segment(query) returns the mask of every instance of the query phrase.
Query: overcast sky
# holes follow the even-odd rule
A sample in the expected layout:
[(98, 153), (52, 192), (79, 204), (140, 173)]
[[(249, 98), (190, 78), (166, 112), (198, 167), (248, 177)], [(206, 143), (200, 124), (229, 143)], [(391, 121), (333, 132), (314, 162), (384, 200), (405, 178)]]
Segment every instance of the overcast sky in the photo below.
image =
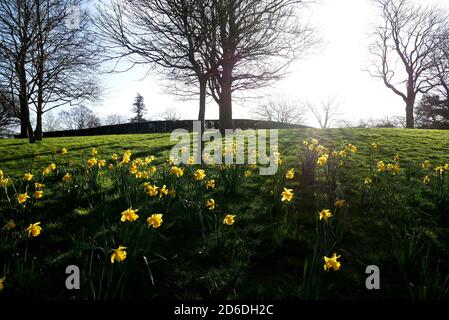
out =
[[(390, 91), (378, 79), (372, 79), (364, 69), (369, 65), (368, 47), (373, 29), (378, 20), (378, 13), (370, 0), (319, 0), (303, 13), (310, 18), (313, 24), (319, 27), (324, 42), (321, 48), (308, 57), (294, 63), (290, 68), (288, 77), (268, 89), (250, 94), (284, 96), (292, 100), (317, 102), (328, 97), (335, 97), (339, 102), (342, 118), (352, 121), (360, 119), (381, 118), (385, 116), (404, 115), (405, 109), (402, 99)], [(165, 88), (156, 76), (151, 74), (146, 76), (147, 70), (143, 67), (136, 68), (125, 73), (101, 76), (101, 80), (106, 89), (102, 102), (91, 107), (102, 116), (113, 113), (122, 115), (127, 118), (132, 117), (131, 106), (137, 92), (143, 95), (148, 109), (147, 119), (155, 119), (167, 108), (174, 108), (181, 114), (183, 119), (196, 119), (198, 112), (197, 101), (182, 101), (171, 94), (164, 93)], [(234, 102), (234, 118), (250, 118), (250, 108), (258, 101), (250, 98)], [(206, 116), (209, 120), (218, 118), (218, 106), (212, 101), (207, 106)], [(423, 3), (437, 3), (449, 8), (449, 0), (417, 0)], [(307, 125), (318, 126), (314, 119), (308, 118)]]

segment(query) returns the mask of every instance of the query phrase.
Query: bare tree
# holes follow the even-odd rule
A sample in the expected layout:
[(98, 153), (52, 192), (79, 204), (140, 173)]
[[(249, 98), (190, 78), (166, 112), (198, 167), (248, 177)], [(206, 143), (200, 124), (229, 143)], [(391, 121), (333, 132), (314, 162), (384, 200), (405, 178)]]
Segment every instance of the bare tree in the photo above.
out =
[(175, 108), (167, 108), (160, 116), (163, 120), (168, 121), (177, 121), (181, 119), (181, 115), (179, 114)]
[(86, 107), (81, 105), (81, 106), (72, 107), (69, 111), (63, 111), (59, 113), (59, 117), (60, 121), (64, 124), (65, 128), (71, 130), (77, 130), (89, 128), (93, 128), (97, 127), (101, 125), (101, 121), (99, 117), (95, 115), (95, 113), (90, 109)]
[(112, 57), (118, 59), (127, 58), (133, 65), (140, 64), (145, 64), (159, 72), (169, 79), (174, 79), (185, 87), (175, 94), (187, 94), (199, 93), (199, 119), (204, 129), (207, 84), (212, 68), (207, 59), (203, 59), (206, 51), (205, 40), (211, 28), (214, 28), (212, 0), (199, 1), (195, 0), (138, 0), (130, 1), (112, 0), (107, 3), (103, 1), (98, 8), (99, 13), (96, 25), (103, 40), (111, 49)]
[(255, 119), (269, 121), (274, 121), (282, 123), (297, 124), (303, 122), (305, 110), (297, 103), (284, 98), (274, 98), (272, 97), (261, 103), (256, 106), (252, 111), (252, 115)]
[(301, 0), (216, 0), (212, 2), (214, 6), (214, 14), (219, 17), (217, 28), (209, 34), (207, 41), (209, 60), (214, 62), (217, 66), (213, 71), (209, 86), (212, 96), (219, 106), (220, 130), (233, 127), (232, 118), (232, 101), (233, 93), (237, 91), (244, 92), (251, 89), (257, 89), (268, 85), (284, 77), (288, 66), (301, 55), (306, 53), (317, 44), (316, 30), (301, 21)]
[(61, 121), (55, 115), (53, 111), (51, 111), (46, 114), (46, 116), (43, 122), (43, 130), (46, 132), (50, 132), (57, 131), (62, 129)]
[(219, 105), (220, 129), (232, 128), (232, 93), (237, 90), (245, 90), (259, 88), (283, 77), (288, 66), (299, 54), (304, 52), (315, 44), (314, 31), (308, 26), (298, 22), (297, 8), (302, 1), (296, 0), (139, 0), (125, 2), (114, 0), (110, 6), (100, 9), (99, 28), (106, 37), (112, 41), (112, 49), (122, 51), (120, 57), (133, 57), (132, 63), (148, 63), (165, 68), (170, 76), (179, 79), (189, 86), (197, 84), (200, 94), (200, 106), (199, 119), (204, 120), (206, 92), (208, 86), (209, 92)]
[[(7, 84), (12, 95), (17, 96), (20, 105), (18, 109), (21, 120), (21, 136), (30, 138), (30, 142), (42, 139), (42, 116), (46, 112), (66, 104), (77, 104), (87, 100), (97, 99), (100, 92), (94, 72), (99, 62), (96, 58), (99, 50), (94, 37), (94, 33), (89, 30), (90, 20), (86, 11), (80, 7), (86, 0), (0, 0), (0, 55), (2, 62), (0, 66), (0, 82)], [(30, 107), (36, 114), (36, 128), (33, 133), (30, 118)], [(75, 19), (75, 24), (70, 24), (71, 19)], [(80, 10), (70, 10), (76, 7)]]
[[(29, 51), (31, 50), (36, 33), (36, 29), (33, 22), (33, 13), (35, 10), (35, 5), (34, 0), (0, 0), (0, 84), (3, 90), (6, 89), (10, 97), (18, 116), (20, 117), (20, 137), (28, 137), (33, 135), (30, 119), (29, 108), (30, 93), (33, 79), (28, 76), (28, 71), (30, 63)], [(17, 100), (18, 105), (14, 104)]]
[(317, 121), (321, 128), (329, 128), (333, 126), (338, 119), (339, 116), (341, 115), (339, 111), (340, 107), (339, 103), (338, 103), (334, 97), (328, 97), (327, 99), (320, 102), (319, 106), (315, 106), (308, 102), (306, 102), (306, 107), (312, 115)]
[(435, 62), (429, 72), (432, 77), (434, 86), (431, 93), (438, 96), (441, 104), (445, 104), (449, 106), (449, 28), (446, 34), (441, 36), (442, 40), (436, 51), (432, 56), (432, 60)]
[(103, 124), (106, 125), (116, 125), (126, 123), (126, 118), (123, 116), (119, 114), (108, 114), (103, 120)]
[(448, 16), (436, 7), (427, 7), (420, 5), (415, 5), (406, 0), (374, 0), (381, 11), (382, 23), (377, 27), (375, 32), (376, 40), (370, 47), (370, 53), (373, 58), (370, 74), (374, 77), (382, 79), (385, 85), (397, 95), (402, 98), (406, 106), (406, 128), (414, 128), (414, 107), (418, 94), (426, 93), (433, 88), (432, 76), (428, 71), (434, 66), (435, 61), (432, 57), (442, 41), (441, 35), (445, 34), (448, 27)]

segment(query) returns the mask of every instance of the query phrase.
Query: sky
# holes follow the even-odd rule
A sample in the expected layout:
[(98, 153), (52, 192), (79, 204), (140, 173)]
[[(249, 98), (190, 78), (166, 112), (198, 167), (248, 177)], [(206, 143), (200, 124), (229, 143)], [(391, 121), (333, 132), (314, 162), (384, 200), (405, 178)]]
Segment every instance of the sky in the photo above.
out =
[[(250, 96), (267, 96), (284, 97), (292, 101), (308, 101), (315, 105), (331, 96), (338, 103), (340, 118), (355, 123), (362, 119), (378, 119), (387, 116), (405, 116), (405, 107), (402, 99), (386, 88), (379, 79), (374, 79), (365, 71), (369, 64), (369, 55), (368, 50), (374, 26), (378, 23), (378, 13), (371, 0), (318, 0), (303, 11), (304, 17), (319, 28), (323, 43), (314, 53), (297, 61), (290, 66), (288, 76), (267, 89), (246, 93)], [(172, 94), (166, 93), (166, 88), (158, 76), (147, 72), (146, 66), (139, 66), (125, 73), (101, 75), (100, 79), (105, 89), (102, 101), (90, 106), (96, 112), (103, 117), (109, 114), (119, 114), (126, 119), (132, 117), (131, 109), (134, 98), (138, 91), (143, 97), (148, 110), (146, 117), (151, 120), (160, 119), (160, 115), (168, 108), (173, 108), (185, 119), (197, 119), (198, 105), (196, 100), (184, 101)], [(251, 110), (260, 100), (249, 97), (234, 102), (233, 111), (234, 118), (251, 118)], [(206, 119), (218, 119), (218, 106), (211, 100), (206, 107)], [(449, 8), (449, 0), (417, 0), (421, 3), (438, 4)], [(307, 116), (304, 123), (315, 127), (319, 125), (313, 117)]]

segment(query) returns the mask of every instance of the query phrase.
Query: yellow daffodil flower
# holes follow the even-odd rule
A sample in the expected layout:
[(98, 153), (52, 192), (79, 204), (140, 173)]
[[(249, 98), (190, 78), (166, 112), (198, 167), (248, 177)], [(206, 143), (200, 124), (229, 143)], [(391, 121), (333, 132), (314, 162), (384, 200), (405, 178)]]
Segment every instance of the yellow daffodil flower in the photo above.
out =
[(229, 215), (226, 215), (223, 221), (223, 224), (225, 224), (229, 226), (233, 225), (235, 223), (235, 219), (236, 215), (232, 215), (228, 214)]
[(153, 214), (147, 219), (148, 227), (159, 228), (161, 225), (163, 221), (162, 216), (163, 218), (163, 214)]

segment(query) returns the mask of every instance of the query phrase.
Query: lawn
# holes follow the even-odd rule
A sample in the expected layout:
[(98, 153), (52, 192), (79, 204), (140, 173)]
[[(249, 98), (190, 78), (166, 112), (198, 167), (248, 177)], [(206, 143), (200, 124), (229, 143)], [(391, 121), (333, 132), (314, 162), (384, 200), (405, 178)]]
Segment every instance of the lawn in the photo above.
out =
[[(29, 144), (24, 140), (0, 140), (0, 168), (12, 183), (0, 190), (0, 227), (0, 261), (0, 278), (5, 277), (0, 298), (31, 297), (58, 299), (371, 299), (389, 298), (426, 299), (448, 297), (449, 283), (449, 165), (449, 131), (383, 129), (297, 129), (279, 131), (279, 150), (282, 163), (275, 176), (260, 176), (252, 166), (230, 166), (180, 165), (184, 175), (178, 177), (166, 159), (173, 143), (168, 134), (129, 135), (46, 139), (41, 143)], [(81, 273), (81, 290), (66, 290), (67, 265), (78, 265)], [(380, 268), (380, 290), (367, 290), (365, 269), (370, 264)], [(120, 222), (121, 214), (128, 208), (138, 209), (139, 218)], [(329, 263), (330, 270), (324, 271), (324, 256), (331, 257), (334, 252), (340, 255), (338, 267)], [(106, 159), (105, 167), (86, 164), (94, 147), (97, 151), (96, 159)], [(43, 231), (36, 236), (24, 232), (28, 225), (40, 221)], [(127, 256), (111, 263), (111, 255), (121, 245), (126, 246)], [(35, 182), (43, 182), (43, 198), (34, 199)], [(292, 201), (281, 201), (285, 187), (293, 191)], [(32, 197), (20, 205), (16, 196), (26, 191)], [(156, 217), (148, 223), (147, 217), (163, 213), (163, 222), (158, 226)], [(329, 208), (331, 217), (320, 220), (318, 213)], [(223, 224), (227, 214), (235, 215), (235, 223)], [(214, 199), (217, 207), (212, 210), (206, 206), (207, 199)], [(127, 149), (132, 151), (130, 162), (122, 160)], [(34, 175), (29, 183), (22, 178), (27, 171)], [(198, 169), (205, 169), (206, 178), (198, 178)], [(295, 168), (294, 176), (287, 178), (286, 171)], [(158, 193), (151, 195), (151, 185), (158, 186)], [(208, 188), (206, 182), (215, 179), (215, 187)], [(346, 200), (341, 206), (334, 203), (337, 198)], [(144, 170), (155, 171), (137, 177)], [(323, 150), (310, 140), (317, 139)], [(5, 225), (13, 219), (15, 227)], [(110, 159), (115, 152), (119, 160)], [(60, 155), (63, 147), (69, 153)], [(63, 180), (68, 172), (71, 178)], [(51, 163), (57, 166), (48, 170)]]

